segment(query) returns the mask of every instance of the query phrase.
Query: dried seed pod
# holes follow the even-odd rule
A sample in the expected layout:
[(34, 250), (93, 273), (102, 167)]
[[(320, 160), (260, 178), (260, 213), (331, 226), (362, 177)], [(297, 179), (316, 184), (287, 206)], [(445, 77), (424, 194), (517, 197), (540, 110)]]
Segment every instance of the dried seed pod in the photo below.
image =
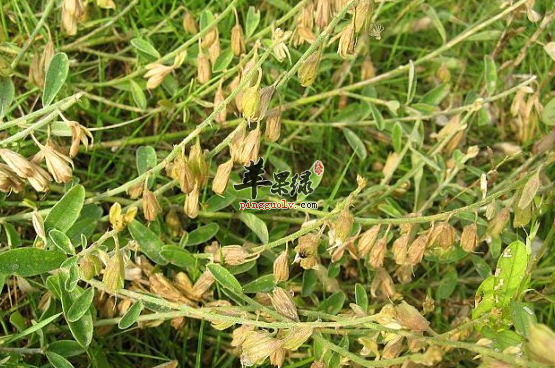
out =
[(371, 295), (376, 298), (378, 289), (380, 293), (383, 297), (390, 299), (394, 297), (395, 293), (395, 289), (393, 280), (386, 270), (383, 268), (377, 268), (374, 278), (371, 285)]
[(72, 178), (73, 168), (73, 163), (71, 159), (54, 148), (54, 146), (50, 143), (46, 145), (39, 145), (40, 150), (40, 154), (45, 159), (47, 166), (48, 170), (52, 176), (54, 180), (58, 183), (65, 183), (69, 182)]
[(234, 163), (242, 163), (242, 159), (241, 157), (245, 139), (246, 131), (246, 124), (240, 124), (237, 130), (232, 133), (233, 135), (230, 142), (229, 146), (231, 158)]
[(522, 193), (518, 201), (517, 205), (519, 209), (523, 209), (529, 206), (533, 201), (535, 196), (539, 189), (540, 185), (540, 170), (537, 170), (535, 174), (527, 181), (523, 188)]
[(317, 266), (319, 262), (318, 259), (318, 246), (320, 242), (320, 236), (316, 234), (306, 234), (308, 235), (301, 236), (298, 241), (298, 245), (294, 249), (297, 254), (295, 255), (294, 263), (299, 263), (303, 269), (311, 269)]
[(32, 224), (35, 231), (38, 237), (39, 236), (46, 244), (46, 235), (44, 225), (44, 221), (42, 217), (39, 212), (35, 211), (34, 211), (32, 215)]
[(413, 331), (427, 331), (430, 329), (428, 321), (422, 316), (418, 310), (404, 301), (399, 304), (400, 305), (395, 306), (396, 318), (399, 323), (404, 327)]
[(150, 287), (150, 291), (156, 295), (170, 301), (192, 305), (193, 303), (182, 294), (163, 274), (159, 273), (154, 273), (149, 276)]
[(147, 83), (146, 85), (147, 89), (153, 89), (159, 86), (163, 81), (166, 76), (174, 70), (173, 66), (169, 66), (158, 63), (152, 63), (145, 66), (145, 68), (147, 71), (143, 77), (147, 79)]
[(280, 314), (294, 321), (299, 321), (299, 315), (297, 312), (297, 308), (290, 293), (284, 289), (276, 287), (270, 296), (270, 300), (271, 300), (275, 310)]
[(209, 60), (203, 52), (201, 47), (199, 45), (199, 50), (197, 58), (197, 79), (199, 83), (204, 84), (208, 82), (210, 80), (211, 76), (211, 71), (210, 62)]
[(211, 47), (214, 42), (218, 39), (219, 35), (218, 28), (214, 26), (202, 37), (201, 46), (203, 48), (207, 48)]
[(256, 116), (258, 112), (260, 101), (260, 84), (262, 76), (262, 71), (260, 68), (255, 72), (257, 75), (256, 79), (252, 78), (251, 81), (256, 80), (256, 82), (251, 84), (244, 89), (241, 101), (241, 110), (244, 118), (248, 120), (253, 120)]
[(271, 85), (266, 87), (265, 87), (260, 90), (260, 99), (258, 109), (256, 114), (251, 121), (262, 121), (266, 117), (266, 113), (270, 103), (270, 101), (275, 91), (275, 85)]
[(367, 80), (375, 77), (376, 73), (375, 68), (370, 57), (371, 56), (367, 56), (361, 65), (361, 80)]
[(78, 22), (81, 20), (84, 15), (84, 8), (81, 0), (63, 0), (62, 5), (62, 29), (70, 36), (76, 35), (77, 33)]
[(303, 87), (307, 87), (311, 86), (314, 82), (318, 73), (320, 63), (321, 59), (321, 51), (316, 51), (309, 56), (301, 65), (298, 70), (298, 75), (300, 83)]
[(225, 97), (223, 93), (222, 83), (220, 83), (214, 97), (214, 108), (215, 110), (221, 107), (222, 107), (220, 112), (218, 114), (215, 119), (218, 123), (222, 124), (226, 122), (227, 118), (227, 107), (223, 103), (225, 99)]
[(477, 225), (475, 222), (464, 227), (462, 232), (460, 241), (462, 249), (466, 252), (472, 252), (476, 249), (479, 240), (477, 232)]
[(267, 140), (271, 142), (274, 142), (278, 140), (280, 136), (281, 126), (281, 111), (280, 106), (269, 111), (266, 117), (266, 125), (264, 134)]
[(107, 264), (104, 273), (102, 281), (106, 286), (106, 289), (110, 292), (115, 292), (118, 290), (123, 288), (124, 284), (124, 276), (125, 278), (123, 255), (117, 246), (114, 254)]
[(411, 244), (408, 249), (406, 262), (411, 265), (414, 266), (421, 262), (428, 244), (429, 238), (427, 234), (424, 234), (415, 239)]
[(345, 27), (342, 31), (339, 41), (339, 45), (337, 53), (340, 57), (345, 59), (354, 54), (355, 48), (354, 29), (354, 25), (351, 23)]
[(329, 23), (332, 16), (332, 8), (329, 0), (316, 0), (316, 15), (315, 20), (316, 26), (320, 28), (320, 29), (324, 29)]
[(275, 260), (273, 264), (273, 274), (276, 281), (277, 282), (287, 281), (289, 277), (289, 273), (288, 254), (287, 247), (285, 248), (287, 249), (280, 253), (280, 254)]
[(257, 162), (259, 157), (259, 153), (261, 134), (260, 127), (258, 123), (257, 126), (254, 130), (250, 131), (246, 138), (244, 139), (239, 162), (245, 165), (249, 164), (250, 161)]
[(235, 56), (239, 56), (245, 52), (245, 44), (243, 28), (238, 21), (236, 18), (236, 25), (232, 28), (231, 33), (231, 49)]
[(446, 65), (445, 63), (442, 63), (438, 69), (436, 71), (436, 76), (441, 82), (446, 83), (450, 82), (451, 78), (451, 73), (449, 69)]
[(359, 0), (355, 6), (353, 20), (355, 32), (359, 33), (367, 30), (370, 20), (372, 14), (373, 6), (373, 0)]
[(197, 183), (195, 183), (193, 190), (189, 193), (186, 196), (184, 207), (184, 211), (187, 216), (192, 219), (197, 218), (199, 211), (199, 200), (200, 192), (199, 187)]
[(198, 299), (202, 299), (203, 295), (205, 294), (215, 281), (210, 271), (206, 270), (205, 270), (197, 280), (194, 285), (193, 288), (193, 293)]
[(92, 134), (89, 129), (86, 128), (77, 122), (75, 121), (66, 121), (66, 123), (69, 127), (71, 132), (72, 138), (72, 142), (70, 148), (69, 157), (73, 158), (77, 155), (81, 143), (84, 145), (85, 149), (92, 147), (94, 139)]
[(183, 29), (188, 33), (193, 35), (198, 33), (198, 26), (196, 21), (190, 12), (186, 11), (184, 15), (183, 20)]
[(358, 241), (358, 255), (362, 258), (369, 254), (376, 242), (381, 228), (380, 224), (373, 226), (368, 230), (362, 234)]
[(225, 163), (219, 165), (212, 183), (212, 189), (216, 194), (221, 195), (225, 190), (227, 186), (233, 165), (233, 160), (230, 159)]
[(24, 157), (18, 153), (11, 150), (7, 149), (0, 148), (0, 156), (13, 172), (22, 178), (27, 178), (32, 177), (35, 173), (37, 165), (29, 161)]
[(192, 170), (187, 160), (182, 153), (175, 158), (172, 168), (171, 173), (173, 178), (179, 182), (180, 188), (183, 193), (189, 193), (193, 190), (195, 183), (195, 178)]
[(214, 65), (221, 52), (221, 48), (220, 44), (219, 35), (217, 31), (215, 34), (216, 35), (215, 39), (209, 47), (208, 49), (210, 62), (211, 62), (211, 65)]
[(127, 193), (131, 199), (136, 199), (143, 195), (142, 194), (144, 188), (144, 184), (140, 183), (127, 189)]
[(154, 221), (158, 215), (162, 210), (157, 200), (155, 195), (145, 186), (143, 193), (143, 210), (145, 219), (149, 222)]
[(283, 339), (283, 348), (288, 350), (295, 351), (305, 343), (309, 339), (313, 332), (313, 328), (309, 326), (302, 326), (289, 329)]
[(438, 246), (444, 249), (448, 249), (455, 243), (456, 237), (456, 232), (454, 228), (447, 222), (436, 224), (430, 233), (430, 237), (429, 242), (430, 246)]
[(407, 257), (408, 243), (408, 235), (403, 235), (395, 240), (392, 247), (393, 258), (398, 265), (402, 265), (405, 261)]
[(488, 225), (486, 232), (491, 238), (498, 238), (504, 229), (510, 217), (510, 212), (509, 208), (504, 208), (495, 215)]
[(404, 349), (404, 337), (402, 336), (396, 336), (387, 342), (383, 350), (382, 355), (382, 359), (392, 359), (397, 358), (401, 354)]
[(270, 355), (270, 364), (279, 368), (281, 368), (283, 365), (285, 358), (286, 351), (284, 348), (280, 348), (276, 350)]
[(252, 331), (246, 331), (244, 334), (244, 340), (241, 345), (242, 350), (241, 359), (241, 363), (245, 366), (249, 366), (261, 364), (279, 349), (282, 347), (282, 342), (270, 336), (270, 334), (266, 332)]
[(401, 284), (407, 284), (412, 281), (413, 267), (411, 264), (406, 263), (404, 264), (399, 266), (395, 272), (395, 276)]
[(376, 269), (383, 267), (386, 251), (387, 253), (387, 235), (382, 236), (375, 244), (373, 248), (371, 249), (368, 261), (371, 266)]
[(189, 154), (188, 163), (192, 172), (194, 180), (201, 187), (207, 184), (208, 179), (209, 167), (206, 158), (206, 156), (202, 149), (199, 142), (198, 138), (196, 144), (192, 146)]
[(335, 239), (339, 241), (340, 244), (342, 244), (346, 241), (350, 234), (354, 223), (354, 218), (351, 212), (347, 207), (342, 210), (337, 220), (333, 225), (334, 235)]

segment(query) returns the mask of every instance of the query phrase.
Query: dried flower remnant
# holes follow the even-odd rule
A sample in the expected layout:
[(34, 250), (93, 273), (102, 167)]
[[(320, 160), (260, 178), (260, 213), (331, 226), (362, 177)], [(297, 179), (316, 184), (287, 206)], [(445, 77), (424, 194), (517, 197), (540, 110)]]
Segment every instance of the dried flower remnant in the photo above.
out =
[(355, 42), (354, 27), (352, 23), (348, 25), (341, 31), (341, 35), (339, 39), (339, 44), (337, 53), (340, 57), (345, 59), (354, 54), (355, 50)]
[(234, 26), (231, 31), (231, 47), (232, 51), (235, 56), (239, 56), (245, 52), (245, 42), (243, 29), (239, 21), (237, 13), (235, 13), (236, 18), (236, 22)]
[(418, 310), (409, 304), (404, 301), (399, 304), (400, 305), (395, 306), (396, 320), (404, 327), (413, 331), (427, 331), (430, 329), (428, 321), (422, 316)]
[(266, 120), (266, 125), (264, 134), (267, 140), (271, 142), (275, 142), (279, 139), (281, 132), (281, 109), (282, 108), (278, 107), (271, 110), (267, 113)]
[(147, 89), (154, 89), (160, 85), (163, 81), (166, 76), (174, 70), (173, 66), (169, 66), (158, 63), (152, 63), (145, 66), (147, 71), (143, 77), (147, 79), (147, 83), (146, 85)]
[(198, 33), (198, 26), (196, 21), (191, 13), (187, 11), (184, 15), (182, 25), (183, 25), (183, 29), (188, 33), (193, 35)]
[(250, 84), (242, 91), (243, 93), (241, 101), (241, 110), (244, 118), (251, 122), (255, 118), (258, 112), (260, 103), (260, 84), (262, 76), (262, 71), (259, 67), (255, 72), (257, 75), (256, 80), (255, 78), (251, 79), (251, 83), (254, 79), (256, 81)]
[(313, 332), (313, 328), (309, 326), (299, 326), (301, 327), (296, 327), (289, 329), (283, 339), (283, 348), (288, 350), (295, 351), (305, 343), (309, 339)]
[(145, 187), (143, 191), (143, 210), (145, 218), (148, 222), (154, 221), (158, 215), (162, 210), (162, 209), (154, 193), (149, 190), (145, 182)]
[(187, 216), (192, 219), (197, 218), (199, 211), (199, 201), (200, 191), (198, 183), (195, 183), (193, 190), (189, 194), (187, 192), (184, 207), (184, 211)]
[(274, 308), (278, 313), (286, 317), (291, 320), (295, 321), (299, 321), (298, 313), (292, 297), (291, 293), (282, 288), (276, 287), (270, 296), (271, 301)]
[(429, 239), (428, 235), (424, 234), (416, 238), (410, 245), (407, 251), (407, 257), (406, 262), (411, 265), (414, 266), (421, 262), (428, 245)]
[(212, 189), (217, 195), (222, 195), (226, 188), (229, 181), (230, 174), (233, 166), (233, 160), (230, 159), (226, 162), (218, 166), (215, 176), (212, 183)]
[(355, 5), (353, 17), (354, 29), (356, 33), (365, 32), (369, 25), (370, 19), (372, 15), (373, 5), (374, 0), (359, 0)]
[(307, 87), (311, 86), (314, 82), (318, 73), (318, 71), (321, 59), (321, 52), (317, 51), (309, 56), (301, 65), (298, 70), (298, 75), (300, 83), (303, 87)]
[(199, 44), (199, 51), (197, 57), (197, 79), (199, 83), (204, 84), (210, 80), (211, 76), (211, 72), (210, 61), (208, 57), (207, 58)]
[(125, 274), (124, 269), (124, 263), (122, 251), (121, 252), (117, 246), (113, 256), (110, 259), (105, 268), (103, 277), (102, 281), (106, 286), (107, 290), (111, 292), (115, 292), (123, 288), (124, 284), (124, 278)]
[(258, 123), (257, 126), (254, 130), (250, 131), (244, 140), (242, 146), (241, 154), (239, 158), (239, 162), (245, 165), (249, 164), (250, 161), (257, 162), (259, 157), (259, 153), (261, 136), (260, 126)]
[(308, 234), (299, 238), (298, 244), (295, 248), (296, 255), (294, 261), (295, 263), (299, 263), (303, 269), (311, 269), (315, 267), (319, 264), (318, 257), (318, 246), (320, 242), (320, 235), (314, 234)]
[(285, 42), (291, 37), (292, 31), (284, 31), (279, 28), (273, 29), (272, 40), (275, 45), (273, 49), (273, 54), (276, 59), (281, 63), (287, 58), (291, 64), (291, 56), (288, 48)]
[(477, 232), (477, 225), (475, 222), (464, 227), (462, 232), (460, 241), (462, 249), (466, 252), (473, 252), (476, 248), (479, 242), (479, 238)]
[(369, 256), (368, 262), (372, 267), (377, 269), (382, 267), (385, 259), (385, 255), (387, 251), (387, 234), (383, 235), (375, 244), (370, 251)]
[(23, 190), (23, 186), (24, 182), (6, 165), (0, 163), (0, 191), (7, 193), (16, 192), (14, 193), (19, 193)]
[(62, 28), (68, 36), (73, 36), (77, 34), (78, 22), (83, 18), (85, 11), (81, 0), (63, 0), (62, 5)]
[(555, 365), (555, 334), (548, 326), (534, 322), (530, 327), (530, 331), (528, 336), (528, 340), (526, 346), (531, 358), (536, 362), (550, 366)]
[(272, 337), (268, 332), (254, 331), (246, 331), (244, 334), (244, 339), (241, 345), (242, 352), (241, 357), (241, 363), (246, 366), (250, 366), (263, 363), (267, 359), (279, 349), (282, 347), (282, 341)]
[(71, 159), (57, 150), (50, 141), (46, 146), (36, 142), (39, 146), (40, 150), (35, 159), (41, 160), (43, 157), (46, 162), (48, 171), (57, 183), (67, 183), (72, 179), (73, 173), (73, 163)]
[(273, 264), (273, 275), (276, 281), (276, 282), (280, 282), (287, 281), (289, 277), (288, 250), (286, 246), (286, 250), (280, 253), (278, 257), (275, 260)]

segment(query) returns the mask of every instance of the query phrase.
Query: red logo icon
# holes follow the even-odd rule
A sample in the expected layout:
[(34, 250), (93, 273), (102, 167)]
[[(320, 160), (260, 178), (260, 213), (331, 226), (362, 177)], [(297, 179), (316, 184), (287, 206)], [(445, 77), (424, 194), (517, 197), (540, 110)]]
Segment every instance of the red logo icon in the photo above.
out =
[(313, 170), (316, 175), (321, 176), (324, 171), (324, 166), (321, 161), (317, 160), (315, 162), (313, 166)]

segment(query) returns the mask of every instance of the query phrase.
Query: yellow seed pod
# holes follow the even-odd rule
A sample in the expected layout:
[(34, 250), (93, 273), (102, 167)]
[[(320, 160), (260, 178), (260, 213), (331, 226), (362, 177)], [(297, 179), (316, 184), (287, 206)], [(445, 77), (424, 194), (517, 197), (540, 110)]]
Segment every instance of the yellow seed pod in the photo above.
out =
[(117, 246), (116, 246), (115, 254), (109, 261), (105, 269), (103, 278), (103, 282), (109, 292), (114, 292), (124, 287), (124, 266), (123, 255)]

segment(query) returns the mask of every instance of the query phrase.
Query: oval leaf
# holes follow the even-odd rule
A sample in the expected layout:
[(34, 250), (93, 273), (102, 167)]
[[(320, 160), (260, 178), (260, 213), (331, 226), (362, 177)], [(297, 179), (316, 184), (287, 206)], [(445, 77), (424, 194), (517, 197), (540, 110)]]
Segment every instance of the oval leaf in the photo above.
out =
[(50, 351), (46, 351), (46, 356), (51, 365), (56, 368), (73, 368), (73, 366), (70, 362), (60, 355), (56, 353)]
[(64, 53), (56, 53), (51, 60), (45, 78), (44, 89), (42, 99), (43, 106), (47, 106), (51, 104), (65, 82), (69, 69), (69, 61), (68, 56)]
[(57, 204), (52, 207), (44, 222), (46, 230), (54, 228), (59, 230), (65, 233), (76, 221), (80, 213), (84, 203), (85, 195), (85, 188), (81, 185), (76, 185), (69, 190), (60, 200)]
[(238, 218), (248, 226), (257, 236), (262, 242), (264, 244), (268, 243), (269, 239), (268, 229), (265, 223), (255, 215), (251, 213), (241, 213)]
[(117, 326), (121, 329), (126, 329), (133, 325), (138, 319), (141, 313), (144, 308), (143, 304), (140, 300), (136, 302), (135, 302), (123, 316), (120, 320)]
[(57, 229), (53, 229), (49, 231), (49, 236), (52, 241), (56, 247), (67, 254), (71, 254), (71, 255), (75, 254), (75, 250), (73, 245), (71, 241), (67, 235), (63, 232)]
[(160, 55), (159, 53), (154, 47), (154, 46), (147, 41), (143, 39), (139, 38), (135, 38), (131, 40), (131, 43), (136, 50), (140, 52), (150, 56), (156, 59), (160, 59)]
[(145, 95), (139, 84), (132, 80), (130, 82), (130, 89), (133, 100), (137, 107), (141, 108), (142, 109), (146, 109), (147, 105), (147, 100)]
[(11, 78), (5, 77), (0, 77), (0, 119), (6, 115), (7, 111), (13, 100), (15, 95), (15, 89)]
[(364, 160), (367, 156), (367, 151), (364, 143), (356, 133), (355, 133), (351, 130), (347, 128), (344, 128), (343, 131), (348, 143), (360, 159)]
[(225, 268), (219, 264), (212, 263), (207, 265), (207, 268), (217, 282), (224, 287), (236, 293), (241, 293), (242, 289), (241, 285), (237, 279)]
[(243, 288), (244, 293), (257, 293), (261, 292), (264, 293), (272, 291), (276, 285), (276, 281), (273, 274), (269, 274), (260, 277), (257, 279), (247, 284)]
[(555, 97), (549, 101), (544, 107), (542, 114), (542, 122), (547, 125), (550, 126), (555, 126)]
[(136, 220), (135, 220), (128, 224), (128, 229), (133, 239), (137, 241), (140, 247), (141, 252), (143, 253), (150, 259), (158, 264), (164, 265), (168, 263), (166, 259), (161, 255), (161, 251), (164, 245), (159, 236), (146, 227), (142, 224)]
[(17, 249), (13, 249), (0, 254), (0, 274), (9, 275), (13, 274), (25, 277), (33, 276), (45, 273), (53, 270), (59, 268), (66, 258), (66, 254), (56, 251), (33, 248), (19, 248)]
[(196, 263), (196, 259), (186, 250), (174, 245), (164, 245), (161, 251), (161, 255), (164, 259), (173, 264), (179, 267), (184, 268), (194, 267)]
[(245, 31), (246, 37), (251, 37), (254, 32), (258, 26), (258, 25), (260, 21), (260, 12), (255, 9), (255, 7), (251, 6), (250, 6), (248, 11), (246, 20)]
[(71, 306), (68, 311), (66, 315), (66, 319), (70, 322), (74, 322), (80, 319), (89, 309), (92, 303), (94, 296), (94, 288), (89, 288), (82, 293), (75, 301)]

